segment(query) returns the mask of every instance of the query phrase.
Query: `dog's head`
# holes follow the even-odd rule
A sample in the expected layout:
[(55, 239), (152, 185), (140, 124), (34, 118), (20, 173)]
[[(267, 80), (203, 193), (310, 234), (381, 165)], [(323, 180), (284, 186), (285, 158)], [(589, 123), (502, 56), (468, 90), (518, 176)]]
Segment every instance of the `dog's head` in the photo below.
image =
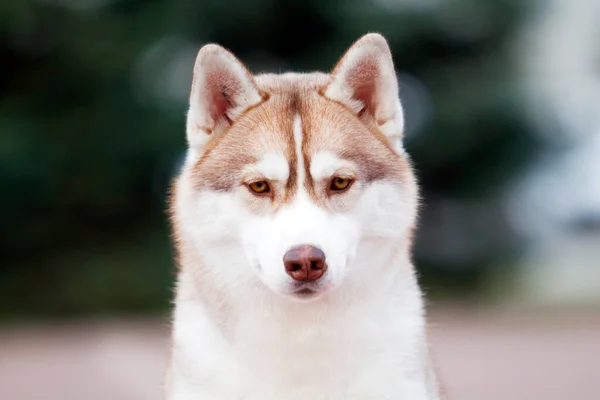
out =
[(357, 41), (346, 53), (331, 74), (252, 75), (230, 52), (216, 45), (207, 45), (200, 50), (195, 67), (187, 124), (188, 158), (177, 187), (175, 210), (176, 225), (189, 246), (200, 249), (199, 253), (219, 253), (210, 259), (212, 269), (227, 269), (217, 274), (229, 274), (234, 268), (236, 280), (251, 271), (267, 286), (275, 292), (295, 298), (317, 298), (317, 294), (339, 286), (352, 268), (369, 268), (368, 262), (355, 266), (361, 242), (398, 244), (413, 225), (416, 213), (417, 191), (410, 165), (401, 148), (403, 121), (395, 72), (388, 44), (381, 35), (369, 34)]

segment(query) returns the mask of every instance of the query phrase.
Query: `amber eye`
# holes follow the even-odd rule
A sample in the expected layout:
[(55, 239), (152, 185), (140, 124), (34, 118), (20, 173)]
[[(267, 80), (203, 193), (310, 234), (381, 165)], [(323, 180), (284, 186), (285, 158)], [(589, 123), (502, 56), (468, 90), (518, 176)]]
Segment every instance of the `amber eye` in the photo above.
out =
[(267, 182), (265, 181), (258, 181), (250, 184), (248, 186), (251, 191), (258, 194), (264, 194), (270, 192), (270, 188)]
[(341, 191), (345, 190), (350, 186), (351, 180), (350, 178), (336, 177), (331, 181), (330, 190), (335, 191)]

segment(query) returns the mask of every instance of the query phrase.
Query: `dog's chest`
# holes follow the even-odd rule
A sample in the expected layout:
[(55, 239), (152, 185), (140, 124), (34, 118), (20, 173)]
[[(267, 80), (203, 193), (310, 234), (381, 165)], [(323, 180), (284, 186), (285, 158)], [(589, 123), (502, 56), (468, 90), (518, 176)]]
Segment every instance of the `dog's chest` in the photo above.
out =
[(403, 377), (417, 366), (411, 358), (418, 341), (419, 321), (408, 318), (399, 319), (398, 315), (385, 319), (380, 316), (357, 314), (339, 318), (325, 318), (318, 324), (308, 320), (301, 325), (296, 317), (293, 322), (284, 316), (275, 320), (272, 315), (265, 319), (253, 314), (240, 319), (227, 339), (207, 326), (189, 326), (179, 345), (181, 350), (186, 349), (184, 367), (194, 379), (202, 382), (203, 389), (215, 394), (206, 398), (258, 400), (283, 399), (367, 399), (376, 394), (382, 399), (407, 390)]
[(400, 374), (400, 366), (396, 362), (398, 353), (392, 350), (395, 341), (379, 336), (368, 339), (359, 333), (361, 327), (356, 327), (354, 332), (348, 331), (328, 334), (307, 329), (303, 332), (291, 332), (287, 338), (266, 335), (260, 338), (247, 338), (235, 344), (232, 361), (240, 373), (236, 377), (239, 398), (258, 399), (348, 399), (353, 391), (365, 390), (371, 392), (374, 387), (385, 392), (386, 381), (393, 382), (394, 378), (390, 372)]
[(359, 327), (352, 331), (345, 329), (332, 330), (317, 326), (306, 326), (291, 330), (279, 329), (275, 332), (264, 328), (256, 331), (254, 335), (245, 336), (235, 343), (234, 352), (236, 358), (246, 369), (247, 373), (260, 381), (278, 382), (285, 387), (296, 384), (300, 387), (313, 386), (346, 386), (351, 378), (360, 372), (361, 367), (372, 364), (385, 356), (378, 348), (377, 341), (369, 342)]

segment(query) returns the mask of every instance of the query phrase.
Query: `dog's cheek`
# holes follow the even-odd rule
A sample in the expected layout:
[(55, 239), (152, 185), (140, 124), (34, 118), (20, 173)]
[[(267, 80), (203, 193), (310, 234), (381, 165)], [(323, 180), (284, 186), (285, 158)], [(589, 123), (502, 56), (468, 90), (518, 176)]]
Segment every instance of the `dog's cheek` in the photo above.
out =
[(208, 242), (227, 242), (232, 243), (236, 241), (239, 236), (239, 225), (238, 221), (244, 217), (244, 209), (237, 198), (229, 193), (225, 193), (212, 191), (203, 191), (198, 193), (191, 212), (187, 212), (183, 217), (188, 221), (187, 225), (194, 228), (201, 240)]
[(362, 223), (362, 235), (368, 238), (388, 238), (402, 236), (405, 232), (406, 228), (413, 225), (416, 217), (416, 195), (411, 188), (406, 186), (403, 183), (381, 181), (374, 182), (365, 190), (363, 195), (357, 205), (357, 212)]
[(336, 214), (331, 221), (333, 232), (329, 235), (332, 239), (331, 247), (334, 249), (334, 253), (332, 254), (333, 262), (335, 262), (336, 268), (334, 279), (337, 278), (341, 279), (345, 273), (346, 269), (351, 265), (355, 257), (360, 237), (360, 223), (352, 213)]
[(271, 253), (274, 247), (273, 238), (272, 234), (273, 230), (271, 219), (266, 216), (259, 216), (252, 214), (245, 217), (238, 221), (240, 228), (242, 245), (250, 266), (256, 269), (262, 274), (269, 274), (270, 270), (272, 254)]

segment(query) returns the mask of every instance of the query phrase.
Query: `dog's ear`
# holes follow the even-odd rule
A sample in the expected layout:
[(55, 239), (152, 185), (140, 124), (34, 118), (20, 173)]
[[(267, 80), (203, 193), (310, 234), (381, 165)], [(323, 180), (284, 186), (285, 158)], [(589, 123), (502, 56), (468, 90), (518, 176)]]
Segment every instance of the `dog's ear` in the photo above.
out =
[(220, 46), (213, 44), (209, 44), (202, 47), (199, 52), (194, 67), (194, 73), (190, 97), (190, 104), (187, 119), (187, 138), (190, 147), (201, 152), (204, 146), (212, 136), (216, 135), (234, 122), (246, 109), (259, 103), (263, 100), (263, 96), (258, 89), (251, 74), (237, 58), (227, 50)]
[(403, 113), (398, 94), (398, 85), (390, 49), (384, 37), (379, 34), (371, 33), (362, 37), (349, 48), (332, 72), (332, 79), (325, 91), (325, 96), (343, 104), (359, 116), (368, 118), (375, 122), (383, 133), (395, 144), (399, 145), (404, 126)]

